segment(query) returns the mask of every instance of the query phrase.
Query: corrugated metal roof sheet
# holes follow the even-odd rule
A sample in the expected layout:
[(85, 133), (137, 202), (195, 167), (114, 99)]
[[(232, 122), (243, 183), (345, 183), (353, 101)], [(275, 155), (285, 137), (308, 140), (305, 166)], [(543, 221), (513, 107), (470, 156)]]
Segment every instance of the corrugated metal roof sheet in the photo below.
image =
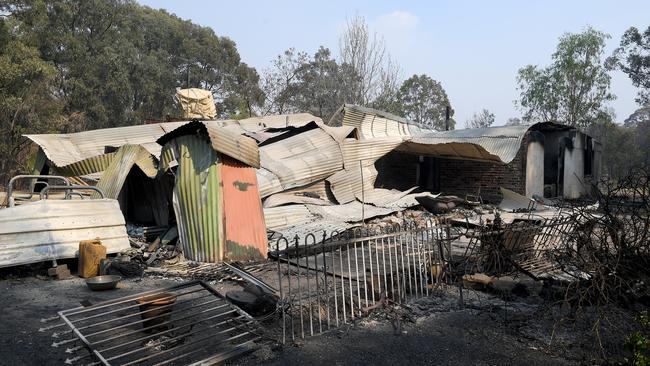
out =
[(335, 197), (339, 204), (344, 204), (356, 200), (356, 193), (361, 194), (362, 190), (362, 180), (364, 191), (372, 190), (378, 173), (374, 165), (364, 166), (363, 169), (363, 180), (362, 177), (361, 169), (358, 165), (349, 169), (341, 170), (326, 179), (330, 184), (331, 189)]
[(289, 204), (303, 204), (326, 205), (331, 205), (335, 203), (325, 200), (318, 198), (310, 197), (302, 195), (298, 195), (287, 193), (278, 193), (270, 196), (264, 200), (264, 207), (268, 208), (281, 206)]
[(142, 145), (155, 156), (159, 157), (161, 147), (155, 143), (158, 138), (165, 134), (167, 130), (173, 129), (188, 122), (168, 122), (163, 123), (101, 129), (68, 134), (56, 134), (24, 135), (41, 147), (50, 161), (58, 167), (69, 165), (83, 160), (105, 154), (106, 146), (117, 147), (128, 144), (137, 145)]
[(344, 164), (345, 168), (353, 168), (358, 165), (360, 160), (365, 165), (374, 164), (374, 162), (399, 146), (403, 141), (402, 137), (385, 137), (383, 138), (378, 138), (362, 140), (350, 139), (346, 139), (340, 144), (343, 155)]
[(175, 157), (178, 162), (173, 195), (174, 210), (176, 215), (180, 240), (185, 257), (191, 260), (205, 262), (218, 262), (223, 260), (223, 240), (224, 234), (222, 197), (223, 193), (218, 165), (218, 153), (210, 146), (209, 142), (194, 135), (176, 137), (172, 143)]
[(329, 134), (320, 128), (314, 128), (303, 133), (260, 147), (260, 160), (261, 166), (276, 175), (281, 183), (283, 189), (288, 189), (303, 186), (324, 178), (341, 169), (343, 165), (341, 150), (338, 142)]
[(343, 109), (343, 125), (356, 127), (361, 138), (369, 139), (379, 137), (411, 136), (426, 132), (433, 131), (433, 130), (422, 128), (417, 124), (395, 115), (385, 112), (366, 107), (346, 104)]
[(430, 133), (412, 137), (403, 144), (399, 146), (398, 150), (408, 152), (433, 155), (442, 157), (487, 160), (508, 163), (514, 159), (521, 145), (523, 138), (531, 126), (502, 126), (496, 127), (456, 130)]
[(273, 230), (298, 225), (314, 221), (319, 218), (311, 213), (304, 204), (295, 204), (293, 205), (281, 206), (269, 208), (264, 208), (264, 214), (266, 226), (268, 229)]
[(275, 174), (264, 168), (259, 168), (256, 172), (258, 183), (259, 192), (261, 197), (263, 198), (275, 193), (283, 191), (283, 189), (279, 179)]
[(9, 208), (0, 209), (0, 267), (34, 263), (50, 260), (77, 257), (79, 241), (99, 238), (109, 253), (116, 253), (128, 249), (130, 245), (126, 231), (124, 219), (117, 201), (112, 199), (56, 200), (51, 199), (28, 203)]
[(97, 186), (101, 189), (107, 198), (117, 199), (120, 192), (133, 165), (137, 164), (144, 173), (151, 177), (156, 175), (156, 169), (152, 158), (149, 152), (139, 145), (124, 145), (113, 155), (111, 163), (106, 168), (103, 173)]
[(209, 122), (203, 122), (207, 129), (212, 145), (213, 149), (227, 155), (252, 167), (260, 167), (260, 158), (257, 144), (255, 140), (249, 137), (242, 135)]

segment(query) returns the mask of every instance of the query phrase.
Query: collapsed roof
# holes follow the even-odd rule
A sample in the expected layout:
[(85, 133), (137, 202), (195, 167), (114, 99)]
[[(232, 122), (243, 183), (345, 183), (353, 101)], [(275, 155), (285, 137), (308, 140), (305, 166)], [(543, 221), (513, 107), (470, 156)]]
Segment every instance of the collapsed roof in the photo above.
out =
[[(151, 178), (177, 164), (178, 154), (174, 154), (169, 143), (181, 136), (202, 134), (213, 150), (255, 169), (256, 194), (262, 201), (267, 228), (289, 234), (317, 225), (335, 230), (345, 229), (365, 218), (386, 214), (419, 204), (415, 198), (431, 193), (414, 193), (410, 190), (403, 192), (374, 187), (378, 173), (373, 163), (392, 151), (456, 159), (474, 160), (506, 164), (514, 159), (526, 134), (533, 126), (515, 126), (447, 131), (440, 132), (424, 128), (400, 117), (365, 107), (346, 105), (342, 107), (342, 127), (326, 126), (320, 118), (307, 113), (249, 118), (242, 120), (172, 122), (89, 131), (69, 134), (25, 135), (40, 146), (40, 152), (55, 171), (63, 175), (78, 176), (108, 171), (136, 165)], [(123, 181), (112, 185), (110, 197), (115, 198)], [(114, 161), (130, 155), (131, 164)], [(135, 152), (128, 154), (114, 150), (128, 147)]]

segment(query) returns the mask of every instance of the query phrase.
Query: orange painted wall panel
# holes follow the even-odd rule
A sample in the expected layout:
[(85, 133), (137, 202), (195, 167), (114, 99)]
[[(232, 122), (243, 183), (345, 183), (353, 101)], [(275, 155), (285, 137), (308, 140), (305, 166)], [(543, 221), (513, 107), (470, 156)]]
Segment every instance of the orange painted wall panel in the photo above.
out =
[(224, 258), (228, 260), (239, 260), (262, 259), (267, 257), (268, 247), (265, 222), (258, 187), (255, 169), (221, 153), (221, 161), (220, 165), (223, 188), (223, 218), (225, 226), (225, 235), (226, 241), (224, 249)]

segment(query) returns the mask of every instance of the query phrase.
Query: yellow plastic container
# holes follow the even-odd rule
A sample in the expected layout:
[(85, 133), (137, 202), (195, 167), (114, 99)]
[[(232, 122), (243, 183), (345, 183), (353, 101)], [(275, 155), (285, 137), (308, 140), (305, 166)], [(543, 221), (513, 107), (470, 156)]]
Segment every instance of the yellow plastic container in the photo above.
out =
[(94, 240), (84, 240), (79, 243), (79, 258), (78, 269), (80, 277), (87, 278), (99, 275), (99, 273), (101, 260), (106, 258), (107, 251), (98, 238)]

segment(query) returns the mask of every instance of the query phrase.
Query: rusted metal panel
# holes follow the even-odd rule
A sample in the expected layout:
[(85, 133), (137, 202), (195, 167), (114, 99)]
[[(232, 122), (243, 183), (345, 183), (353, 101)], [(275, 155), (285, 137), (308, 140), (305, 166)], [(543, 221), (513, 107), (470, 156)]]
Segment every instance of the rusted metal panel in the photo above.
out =
[(185, 257), (191, 260), (206, 262), (218, 262), (223, 260), (223, 240), (224, 236), (223, 223), (223, 193), (220, 178), (220, 170), (218, 166), (218, 154), (211, 146), (208, 139), (196, 135), (178, 136), (171, 143), (178, 163), (173, 198), (180, 239)]
[(224, 258), (231, 260), (252, 260), (263, 259), (267, 257), (268, 247), (265, 222), (259, 194), (255, 169), (227, 156), (221, 155), (220, 170), (223, 187), (223, 212), (225, 224), (225, 249)]
[(49, 199), (24, 204), (10, 208), (0, 209), (0, 267), (12, 266), (66, 258), (77, 257), (79, 241), (99, 238), (109, 253), (115, 253), (130, 248), (124, 219), (117, 201), (112, 199), (57, 200)]

